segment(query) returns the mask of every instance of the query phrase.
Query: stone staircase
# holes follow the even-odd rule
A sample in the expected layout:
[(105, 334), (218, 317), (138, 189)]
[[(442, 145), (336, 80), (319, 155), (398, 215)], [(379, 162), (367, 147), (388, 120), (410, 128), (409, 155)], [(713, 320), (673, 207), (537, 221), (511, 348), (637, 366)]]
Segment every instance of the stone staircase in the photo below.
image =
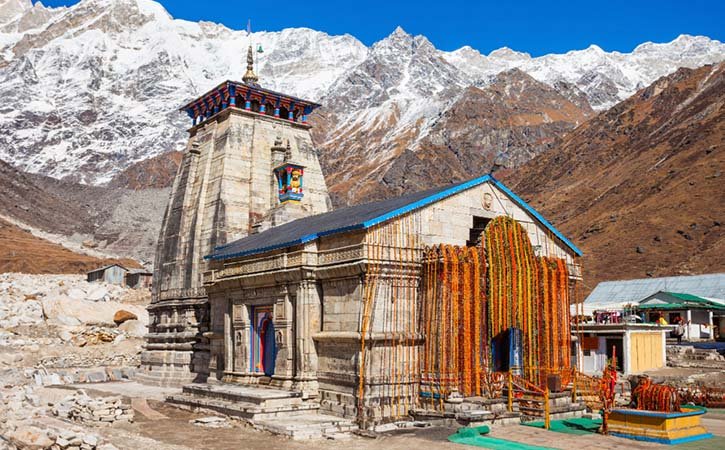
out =
[(182, 393), (168, 396), (166, 402), (172, 405), (194, 411), (209, 411), (243, 419), (257, 428), (297, 440), (301, 439), (324, 438), (338, 439), (349, 436), (349, 432), (357, 428), (351, 420), (319, 413), (319, 402), (303, 399), (300, 392), (262, 387), (227, 384), (191, 384), (183, 386)]

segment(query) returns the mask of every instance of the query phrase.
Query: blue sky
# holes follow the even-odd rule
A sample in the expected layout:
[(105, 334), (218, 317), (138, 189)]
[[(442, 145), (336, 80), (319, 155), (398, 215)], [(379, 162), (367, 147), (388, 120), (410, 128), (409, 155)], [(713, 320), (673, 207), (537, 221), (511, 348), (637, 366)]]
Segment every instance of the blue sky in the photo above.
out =
[[(333, 34), (350, 33), (368, 45), (387, 36), (398, 24), (411, 34), (424, 34), (440, 49), (452, 50), (468, 44), (484, 53), (505, 46), (537, 56), (548, 53), (559, 53), (596, 44), (606, 50), (630, 51), (638, 44), (646, 41), (667, 42), (681, 34), (704, 35), (721, 41), (725, 40), (725, 1), (679, 0), (642, 1), (632, 0), (587, 1), (471, 1), (455, 0), (383, 1), (379, 0), (357, 1), (264, 0), (255, 2), (246, 0), (160, 0), (173, 17), (196, 21), (205, 20), (222, 23), (234, 29), (244, 29), (250, 17), (253, 29), (273, 31), (289, 27), (307, 27)], [(79, 0), (43, 0), (44, 5), (52, 6), (75, 4)]]

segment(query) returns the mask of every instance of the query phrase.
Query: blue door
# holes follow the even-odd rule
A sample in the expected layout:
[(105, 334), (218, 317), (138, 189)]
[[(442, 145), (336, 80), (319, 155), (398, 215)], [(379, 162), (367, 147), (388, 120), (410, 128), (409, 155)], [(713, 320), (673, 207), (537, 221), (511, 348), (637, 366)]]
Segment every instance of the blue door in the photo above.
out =
[(271, 376), (274, 374), (276, 357), (275, 328), (271, 316), (263, 322), (261, 341), (264, 349), (262, 354), (263, 358), (263, 368), (265, 376)]

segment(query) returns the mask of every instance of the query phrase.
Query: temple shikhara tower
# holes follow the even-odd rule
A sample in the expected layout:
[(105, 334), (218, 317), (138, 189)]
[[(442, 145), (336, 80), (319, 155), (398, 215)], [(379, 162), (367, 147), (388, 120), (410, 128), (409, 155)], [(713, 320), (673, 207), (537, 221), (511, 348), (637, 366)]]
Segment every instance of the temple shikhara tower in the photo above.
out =
[(203, 257), (213, 252), (215, 248), (248, 235), (301, 217), (328, 211), (330, 202), (307, 120), (308, 114), (321, 105), (262, 88), (254, 71), (253, 52), (250, 44), (247, 56), (247, 69), (242, 82), (226, 81), (181, 108), (191, 119), (188, 144), (173, 185), (170, 201), (165, 212), (156, 254), (153, 296), (149, 309), (150, 326), (146, 349), (142, 356), (143, 380), (164, 384), (177, 384), (194, 380), (205, 380), (209, 369), (209, 346), (216, 342), (209, 325), (210, 314), (206, 291), (202, 283), (202, 274), (208, 267)]

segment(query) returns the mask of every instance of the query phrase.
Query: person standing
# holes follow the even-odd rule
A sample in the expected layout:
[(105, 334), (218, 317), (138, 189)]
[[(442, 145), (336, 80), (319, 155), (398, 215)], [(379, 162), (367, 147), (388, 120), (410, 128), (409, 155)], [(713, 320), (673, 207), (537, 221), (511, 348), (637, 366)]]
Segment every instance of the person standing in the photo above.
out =
[(683, 319), (679, 316), (674, 320), (677, 326), (677, 327), (675, 331), (675, 337), (676, 335), (678, 345), (682, 343), (682, 338), (685, 333), (685, 323)]

